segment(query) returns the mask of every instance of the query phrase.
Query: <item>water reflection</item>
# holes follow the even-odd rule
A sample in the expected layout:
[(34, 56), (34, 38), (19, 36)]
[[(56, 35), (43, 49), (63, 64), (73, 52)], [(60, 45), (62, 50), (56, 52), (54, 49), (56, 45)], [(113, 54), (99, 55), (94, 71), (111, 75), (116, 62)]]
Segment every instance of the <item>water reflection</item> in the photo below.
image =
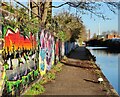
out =
[[(106, 56), (106, 54), (109, 55), (110, 54), (115, 55), (118, 54), (116, 55), (120, 54), (120, 49), (116, 50), (117, 49), (112, 49), (105, 47), (86, 47), (90, 50), (93, 50), (99, 53), (105, 54)], [(101, 51), (102, 49), (102, 53)]]
[(102, 71), (106, 77), (109, 81), (119, 94), (120, 96), (120, 91), (118, 91), (118, 54), (120, 54), (120, 52), (119, 51), (111, 50), (107, 48), (103, 47), (105, 48), (101, 47), (96, 48), (98, 47), (87, 47), (94, 56), (96, 56), (96, 62), (100, 67)]

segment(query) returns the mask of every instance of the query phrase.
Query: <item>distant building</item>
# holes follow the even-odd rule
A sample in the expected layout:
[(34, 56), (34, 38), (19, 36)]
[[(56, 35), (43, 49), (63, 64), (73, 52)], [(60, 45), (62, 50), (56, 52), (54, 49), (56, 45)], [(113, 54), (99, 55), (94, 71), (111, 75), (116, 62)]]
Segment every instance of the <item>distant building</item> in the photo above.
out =
[(104, 40), (109, 39), (120, 38), (120, 35), (116, 34), (113, 33), (113, 34), (99, 35), (97, 35), (97, 39), (106, 39)]
[(120, 35), (116, 34), (107, 34), (106, 37), (106, 39), (111, 39), (116, 38), (120, 38)]

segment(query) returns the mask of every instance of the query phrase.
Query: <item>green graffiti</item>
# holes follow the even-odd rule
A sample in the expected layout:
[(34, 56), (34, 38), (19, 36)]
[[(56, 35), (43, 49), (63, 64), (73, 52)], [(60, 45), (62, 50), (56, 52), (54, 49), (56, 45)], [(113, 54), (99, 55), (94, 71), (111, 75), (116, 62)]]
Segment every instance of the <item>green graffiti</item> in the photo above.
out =
[(15, 29), (12, 27), (8, 25), (9, 26), (5, 26), (4, 25), (3, 30), (2, 38), (4, 38), (6, 34), (8, 29), (10, 28), (11, 29), (15, 32)]

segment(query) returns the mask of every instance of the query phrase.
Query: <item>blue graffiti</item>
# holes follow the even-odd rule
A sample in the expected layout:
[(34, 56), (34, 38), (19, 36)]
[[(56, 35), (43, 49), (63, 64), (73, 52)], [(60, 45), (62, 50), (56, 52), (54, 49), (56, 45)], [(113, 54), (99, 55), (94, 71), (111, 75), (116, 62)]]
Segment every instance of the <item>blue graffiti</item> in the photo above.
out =
[(45, 67), (44, 63), (41, 63), (40, 67), (42, 71), (43, 70), (44, 72)]
[(45, 51), (46, 50), (42, 49), (41, 48), (40, 55), (43, 61), (45, 59), (46, 55)]

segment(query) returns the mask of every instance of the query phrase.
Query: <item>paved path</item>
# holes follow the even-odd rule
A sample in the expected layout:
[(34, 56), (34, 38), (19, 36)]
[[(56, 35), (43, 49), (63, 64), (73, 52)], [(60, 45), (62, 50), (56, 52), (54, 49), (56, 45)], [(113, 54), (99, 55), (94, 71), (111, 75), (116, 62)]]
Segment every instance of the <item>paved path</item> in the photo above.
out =
[[(106, 93), (106, 91), (103, 91), (103, 86), (101, 84), (97, 83), (89, 82), (90, 81), (86, 81), (83, 79), (88, 79), (97, 80), (96, 74), (92, 72), (91, 68), (90, 70), (88, 69), (76, 67), (72, 66), (64, 65), (62, 71), (59, 73), (58, 73), (56, 78), (55, 81), (49, 82), (49, 83), (45, 85), (46, 91), (46, 92), (42, 94), (45, 95), (105, 95)], [(87, 57), (86, 49), (84, 47), (80, 47), (78, 48), (73, 52), (69, 55), (69, 58), (85, 60), (89, 60), (88, 55)]]
[(72, 52), (70, 54), (68, 57), (69, 58), (83, 60), (90, 60), (90, 57), (89, 59), (90, 56), (89, 57), (87, 52), (89, 52), (84, 48), (86, 47), (81, 47), (83, 46), (79, 47)]

